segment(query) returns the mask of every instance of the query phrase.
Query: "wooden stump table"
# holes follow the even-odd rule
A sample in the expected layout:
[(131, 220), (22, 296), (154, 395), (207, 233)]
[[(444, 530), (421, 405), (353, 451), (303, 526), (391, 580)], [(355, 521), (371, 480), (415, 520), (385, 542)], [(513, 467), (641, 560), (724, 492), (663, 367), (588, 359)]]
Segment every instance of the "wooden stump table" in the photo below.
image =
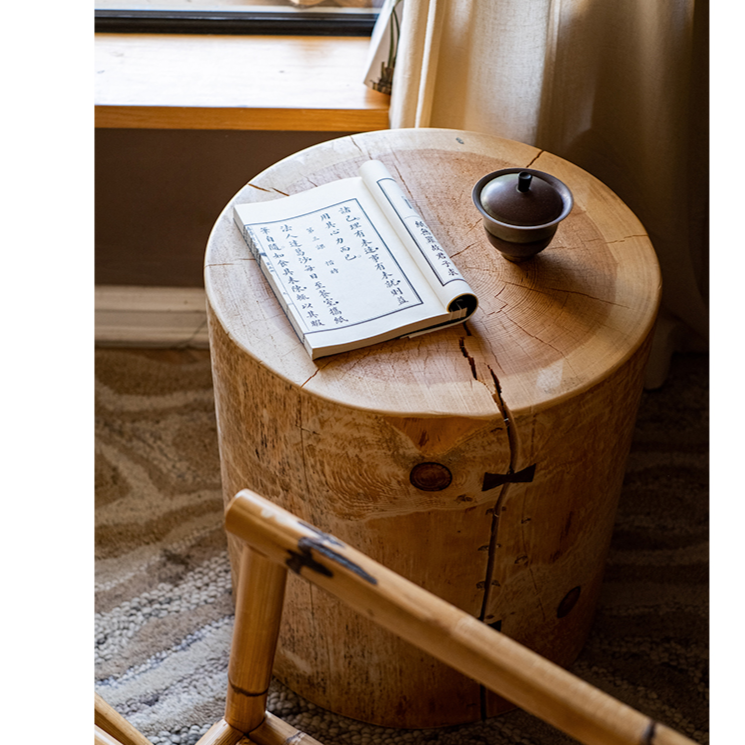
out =
[[(573, 164), (524, 144), (467, 131), (421, 129), (373, 132), (322, 143), (277, 163), (244, 186), (218, 219), (207, 246), (205, 276), (223, 487), (226, 500), (247, 487), (370, 555), (374, 559), (559, 664), (570, 665), (586, 640), (597, 600), (643, 382), (643, 374), (660, 295), (660, 275), (655, 253), (640, 222), (606, 186)], [(466, 324), (312, 361), (297, 338), (232, 220), (232, 204), (274, 199), (357, 173), (360, 164), (371, 158), (381, 160), (403, 187), (480, 299), (480, 307)], [(384, 726), (426, 728), (466, 722), (503, 712), (512, 706), (291, 575), (275, 664), (275, 675), (309, 701), (346, 716)], [(574, 208), (545, 252), (522, 264), (509, 263), (490, 246), (470, 194), (477, 179), (494, 170), (516, 166), (543, 170), (566, 182), (574, 195)], [(234, 574), (238, 570), (236, 545), (229, 543)]]

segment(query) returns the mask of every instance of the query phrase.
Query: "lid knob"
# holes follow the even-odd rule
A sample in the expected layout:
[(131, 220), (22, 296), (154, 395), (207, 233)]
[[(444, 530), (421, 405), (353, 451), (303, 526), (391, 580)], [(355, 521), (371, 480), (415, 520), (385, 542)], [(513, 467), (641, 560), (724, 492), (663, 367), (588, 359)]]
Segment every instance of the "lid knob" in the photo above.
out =
[(561, 194), (549, 183), (538, 175), (525, 171), (504, 174), (498, 176), (485, 185), (481, 191), (480, 199), (483, 209), (493, 218), (507, 224), (521, 226), (537, 226), (552, 222), (560, 216), (564, 208), (564, 204)]
[(518, 191), (522, 193), (526, 192), (530, 189), (530, 185), (532, 180), (532, 174), (525, 172), (520, 172), (518, 176), (518, 183), (517, 187)]

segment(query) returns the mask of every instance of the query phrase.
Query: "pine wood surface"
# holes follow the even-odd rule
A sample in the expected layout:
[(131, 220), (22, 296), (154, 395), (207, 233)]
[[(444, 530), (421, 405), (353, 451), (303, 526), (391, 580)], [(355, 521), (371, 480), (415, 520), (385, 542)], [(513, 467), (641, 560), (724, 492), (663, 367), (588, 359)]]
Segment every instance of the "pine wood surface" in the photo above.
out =
[[(626, 360), (650, 331), (659, 299), (660, 279), (658, 263), (642, 225), (609, 189), (577, 166), (528, 145), (484, 135), (445, 130), (396, 130), (345, 137), (315, 146), (283, 160), (254, 179), (235, 197), (237, 202), (256, 202), (293, 194), (336, 179), (357, 175), (358, 166), (370, 157), (380, 159), (399, 180), (479, 296), (481, 306), (469, 323), (464, 353), (460, 328), (312, 362), (299, 354), (296, 336), (273, 301), (261, 276), (240, 268), (250, 255), (232, 222), (229, 206), (217, 222), (207, 250), (205, 280), (211, 305), (236, 341), (253, 353), (272, 360), (271, 368), (287, 380), (330, 399), (394, 415), (446, 415), (493, 418), (495, 405), (494, 373), (514, 415), (589, 388)], [(489, 246), (470, 193), (480, 175), (515, 164), (547, 171), (562, 179), (574, 193), (575, 205), (550, 247), (533, 262), (519, 264), (506, 262)], [(449, 355), (453, 343), (460, 355)]]
[(370, 40), (363, 37), (312, 37), (151, 34), (95, 34), (96, 89), (96, 127), (115, 128), (285, 130), (320, 131), (364, 131), (388, 128), (389, 97), (365, 86), (362, 78)]
[[(480, 298), (480, 307), (467, 324), (407, 340), (400, 340), (312, 362), (306, 354), (235, 228), (228, 205), (214, 227), (205, 256), (205, 279), (224, 495), (227, 500), (244, 487), (255, 490), (306, 520), (356, 546), (382, 564), (474, 616), (484, 620), (558, 664), (567, 665), (577, 656), (591, 624), (631, 437), (660, 289), (660, 275), (654, 251), (638, 220), (604, 185), (574, 165), (524, 144), (478, 134), (445, 130), (399, 130), (346, 137), (302, 151), (260, 174), (235, 197), (240, 201), (262, 201), (354, 174), (368, 157), (381, 159), (401, 183)], [(293, 689), (322, 706), (361, 720), (390, 726), (427, 727), (470, 721), (504, 711), (511, 704), (482, 692), (476, 683), (290, 578), (275, 672)], [(530, 262), (512, 265), (490, 248), (471, 198), (472, 185), (487, 172), (517, 164), (545, 170), (564, 180), (573, 192), (576, 205), (549, 248)], [(414, 468), (433, 462), (452, 482), (437, 492), (418, 488)], [(239, 548), (231, 537), (231, 557), (237, 573)]]

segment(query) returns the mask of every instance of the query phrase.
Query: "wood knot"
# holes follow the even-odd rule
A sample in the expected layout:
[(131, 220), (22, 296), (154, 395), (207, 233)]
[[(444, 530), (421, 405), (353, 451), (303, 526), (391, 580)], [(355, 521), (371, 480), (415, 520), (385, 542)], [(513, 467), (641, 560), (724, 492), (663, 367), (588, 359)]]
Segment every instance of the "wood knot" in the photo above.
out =
[(452, 475), (448, 468), (442, 464), (431, 462), (417, 464), (410, 472), (410, 481), (412, 485), (421, 490), (426, 491), (439, 491), (448, 487), (452, 481)]

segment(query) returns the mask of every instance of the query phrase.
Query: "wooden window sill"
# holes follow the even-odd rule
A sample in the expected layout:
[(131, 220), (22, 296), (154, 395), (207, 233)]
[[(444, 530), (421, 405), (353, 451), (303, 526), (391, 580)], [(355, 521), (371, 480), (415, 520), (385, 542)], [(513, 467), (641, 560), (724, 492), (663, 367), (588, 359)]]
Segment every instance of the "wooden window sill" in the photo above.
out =
[(370, 89), (361, 82), (370, 42), (368, 37), (329, 37), (119, 34), (95, 34), (96, 85), (95, 90), (95, 125), (101, 128), (328, 131), (356, 132), (388, 129), (389, 97)]

